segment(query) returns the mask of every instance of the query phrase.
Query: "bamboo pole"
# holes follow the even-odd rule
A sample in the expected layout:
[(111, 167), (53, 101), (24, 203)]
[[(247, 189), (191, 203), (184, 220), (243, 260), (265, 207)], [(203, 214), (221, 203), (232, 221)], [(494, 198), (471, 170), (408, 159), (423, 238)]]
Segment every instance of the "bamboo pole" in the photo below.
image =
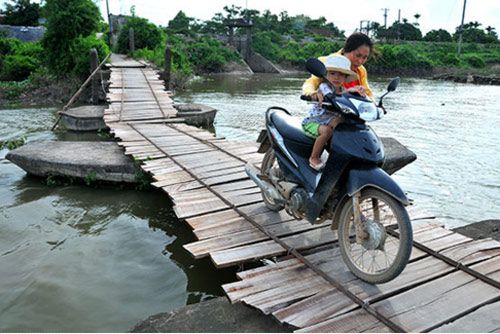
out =
[(62, 113), (68, 109), (69, 107), (76, 99), (81, 93), (85, 87), (90, 81), (92, 78), (98, 71), (101, 67), (107, 60), (110, 57), (111, 53), (105, 57), (105, 58), (91, 74), (81, 86), (78, 91), (74, 94), (67, 104), (63, 107), (61, 111), (58, 112), (59, 116), (58, 118), (51, 129), (51, 131), (55, 131), (54, 130), (57, 126), (59, 122), (62, 117)]

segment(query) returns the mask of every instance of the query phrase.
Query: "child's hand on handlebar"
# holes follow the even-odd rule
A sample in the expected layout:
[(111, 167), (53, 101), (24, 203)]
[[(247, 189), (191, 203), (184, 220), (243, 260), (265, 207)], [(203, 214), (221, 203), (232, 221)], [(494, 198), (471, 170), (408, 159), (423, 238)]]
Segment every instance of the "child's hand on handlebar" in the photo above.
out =
[(362, 97), (366, 97), (366, 91), (364, 87), (360, 85), (359, 85), (347, 89), (347, 92), (354, 93), (356, 93), (362, 96)]
[(315, 92), (317, 93), (314, 93), (311, 95), (312, 99), (318, 101), (320, 107), (321, 107), (324, 100), (324, 98), (323, 94), (319, 91)]

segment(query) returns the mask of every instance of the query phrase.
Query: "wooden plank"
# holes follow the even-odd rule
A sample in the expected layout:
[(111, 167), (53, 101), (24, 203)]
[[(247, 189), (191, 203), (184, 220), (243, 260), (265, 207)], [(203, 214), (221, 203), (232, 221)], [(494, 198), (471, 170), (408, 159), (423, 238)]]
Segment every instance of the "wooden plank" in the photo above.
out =
[[(251, 260), (285, 254), (286, 250), (281, 246), (273, 241), (268, 241), (259, 243), (235, 248), (229, 250), (225, 250), (214, 252), (210, 254), (212, 260), (217, 267), (224, 267)], [(310, 248), (327, 243), (332, 242), (336, 239), (336, 233), (331, 231), (330, 227), (327, 226), (281, 239), (289, 246), (298, 250)]]
[(209, 185), (212, 186), (220, 184), (225, 183), (249, 179), (248, 175), (243, 171), (238, 172), (234, 173), (231, 174), (213, 177), (204, 179), (204, 182)]
[(287, 261), (285, 266), (273, 266), (273, 270), (245, 280), (226, 284), (222, 286), (225, 292), (232, 303), (239, 301), (243, 298), (253, 295), (253, 294), (275, 288), (277, 286), (283, 286), (299, 279), (305, 279), (316, 276), (314, 272), (306, 266), (300, 262), (293, 262)]
[[(211, 252), (217, 251), (269, 239), (267, 235), (251, 225), (248, 221), (247, 224), (251, 226), (251, 228), (241, 231), (233, 233), (224, 233), (217, 237), (207, 239), (190, 243), (182, 246), (187, 250), (196, 258), (206, 257)], [(273, 235), (280, 237), (317, 228), (309, 223), (304, 221), (293, 220), (285, 224), (281, 223), (271, 224), (266, 225), (266, 229)]]
[(175, 196), (179, 193), (192, 190), (203, 188), (203, 186), (199, 181), (195, 180), (191, 181), (190, 181), (161, 187), (165, 192), (171, 196)]
[(407, 331), (412, 332), (422, 332), (445, 323), (459, 314), (468, 310), (472, 310), (476, 307), (496, 297), (500, 296), (500, 291), (497, 289), (480, 281), (465, 273), (459, 271), (437, 279), (391, 298), (379, 302), (373, 305), (378, 311), (388, 317)]
[(449, 248), (472, 241), (472, 239), (462, 235), (458, 233), (454, 233), (445, 236), (441, 238), (432, 240), (424, 243), (425, 246), (435, 251), (439, 252), (448, 248)]
[(500, 312), (500, 300), (494, 303), (486, 305), (452, 322), (439, 327), (432, 330), (432, 332), (443, 333), (485, 333), (496, 333), (500, 332), (500, 322), (499, 318)]
[(190, 181), (194, 181), (194, 178), (186, 172), (184, 171), (178, 171), (180, 172), (176, 172), (170, 173), (171, 177), (155, 182), (152, 183), (153, 186), (158, 187), (164, 187), (181, 183), (184, 183)]
[(213, 198), (204, 199), (196, 201), (188, 202), (184, 204), (177, 204), (174, 206), (174, 210), (178, 218), (181, 219), (217, 211), (228, 208), (228, 205), (218, 198), (212, 197)]
[(302, 332), (307, 333), (311, 332), (326, 333), (332, 333), (336, 332), (345, 333), (358, 333), (367, 331), (376, 326), (380, 326), (381, 330), (377, 332), (391, 332), (391, 330), (385, 326), (376, 318), (363, 310), (356, 310), (356, 311), (325, 321), (315, 325), (297, 330), (296, 332)]
[[(198, 228), (193, 230), (193, 232), (199, 240), (210, 238), (231, 233), (239, 232), (252, 229), (253, 225), (241, 216), (240, 218), (235, 220), (227, 221), (220, 222), (216, 224), (205, 224)], [(260, 225), (265, 226), (277, 223), (286, 223), (295, 219), (286, 214), (282, 215), (286, 218), (283, 218), (280, 216), (269, 215), (268, 213), (264, 213), (256, 216), (253, 216), (252, 219), (256, 220)], [(262, 219), (266, 219), (262, 222), (261, 221)]]
[(258, 293), (256, 293), (242, 299), (243, 302), (251, 305), (261, 310), (265, 314), (269, 314), (276, 310), (288, 305), (298, 300), (303, 299), (326, 289), (330, 289), (332, 288), (331, 284), (321, 277), (315, 274), (310, 278), (305, 277), (293, 280), (292, 282), (285, 285), (275, 285), (275, 288)]
[(500, 252), (500, 242), (492, 239), (480, 239), (465, 244), (461, 244), (452, 248), (444, 250), (442, 254), (454, 260), (459, 262), (477, 260), (492, 257), (487, 251), (492, 250)]
[(235, 211), (231, 209), (229, 210), (199, 216), (186, 219), (186, 221), (193, 229), (197, 229), (201, 228), (201, 226), (217, 224), (223, 222), (228, 222), (228, 223), (242, 219), (244, 219)]
[(452, 231), (444, 229), (444, 228), (437, 227), (430, 230), (426, 230), (421, 232), (414, 233), (414, 240), (421, 243), (424, 243), (432, 240), (441, 238), (445, 236), (453, 233)]
[(302, 264), (300, 260), (291, 255), (291, 256), (279, 259), (277, 262), (270, 261), (266, 262), (266, 265), (259, 267), (243, 271), (237, 273), (237, 277), (242, 280), (250, 279), (261, 275), (265, 275), (269, 273), (292, 266)]
[(337, 289), (326, 289), (309, 297), (273, 312), (273, 316), (282, 323), (300, 328), (309, 327), (329, 319), (338, 314), (339, 312), (356, 308), (358, 305)]

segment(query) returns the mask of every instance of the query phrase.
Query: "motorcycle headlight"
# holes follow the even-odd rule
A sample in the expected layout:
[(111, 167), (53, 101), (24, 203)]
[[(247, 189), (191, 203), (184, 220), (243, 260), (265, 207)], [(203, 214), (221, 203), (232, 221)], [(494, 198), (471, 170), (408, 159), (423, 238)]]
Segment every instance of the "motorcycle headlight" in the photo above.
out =
[(360, 118), (366, 121), (373, 121), (381, 118), (382, 113), (373, 102), (365, 102), (353, 99), (351, 99), (351, 101), (356, 107), (358, 111), (358, 114)]

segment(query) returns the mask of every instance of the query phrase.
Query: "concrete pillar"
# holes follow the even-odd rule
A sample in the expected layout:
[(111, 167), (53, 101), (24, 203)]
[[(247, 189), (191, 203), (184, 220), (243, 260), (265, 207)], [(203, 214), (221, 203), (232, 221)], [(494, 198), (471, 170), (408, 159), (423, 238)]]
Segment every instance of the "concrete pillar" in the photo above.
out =
[[(98, 75), (94, 75), (91, 80), (91, 94), (92, 104), (96, 105), (97, 104), (99, 103), (99, 97), (100, 79)], [(93, 73), (97, 68), (99, 64), (98, 54), (96, 49), (92, 48), (90, 51), (90, 73)]]
[(171, 66), (172, 62), (171, 49), (168, 45), (165, 49), (165, 58), (164, 71), (163, 78), (165, 86), (167, 90), (170, 90), (171, 72)]
[(133, 28), (130, 28), (129, 31), (129, 53), (133, 53), (135, 50), (135, 45), (134, 32)]

